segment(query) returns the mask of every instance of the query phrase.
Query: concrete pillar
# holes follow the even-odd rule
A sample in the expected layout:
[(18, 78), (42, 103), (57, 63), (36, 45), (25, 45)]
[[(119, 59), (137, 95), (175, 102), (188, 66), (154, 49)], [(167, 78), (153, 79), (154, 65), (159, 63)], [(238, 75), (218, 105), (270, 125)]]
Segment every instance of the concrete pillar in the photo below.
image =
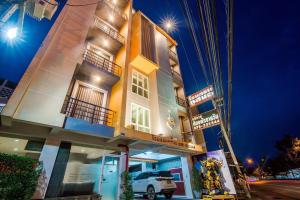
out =
[(42, 173), (41, 174), (38, 181), (38, 185), (34, 194), (33, 199), (43, 199), (45, 196), (46, 192), (49, 182), (53, 169), (58, 152), (60, 143), (60, 140), (50, 138), (46, 139), (46, 140), (41, 153), (39, 160), (43, 165)]
[(187, 157), (180, 157), (181, 159), (181, 163), (183, 176), (186, 195), (187, 198), (192, 199), (193, 199), (193, 194), (191, 184), (191, 175), (192, 164), (191, 159), (190, 159)]
[(48, 184), (47, 191), (45, 197), (57, 197), (60, 195), (64, 177), (65, 173), (65, 172), (69, 158), (71, 147), (71, 143), (62, 142), (59, 147), (59, 148), (55, 162), (54, 166), (53, 167), (53, 172), (51, 176), (50, 180)]

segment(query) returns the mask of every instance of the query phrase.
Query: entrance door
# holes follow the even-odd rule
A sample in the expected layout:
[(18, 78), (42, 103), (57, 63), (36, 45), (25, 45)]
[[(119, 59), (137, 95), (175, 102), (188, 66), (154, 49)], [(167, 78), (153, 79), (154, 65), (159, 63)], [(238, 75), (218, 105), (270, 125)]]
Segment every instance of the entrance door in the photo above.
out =
[(102, 199), (107, 200), (117, 200), (118, 198), (119, 176), (120, 177), (119, 169), (120, 163), (120, 157), (118, 156), (111, 155), (107, 155), (103, 157), (102, 175), (102, 179), (100, 189), (100, 194), (102, 195)]

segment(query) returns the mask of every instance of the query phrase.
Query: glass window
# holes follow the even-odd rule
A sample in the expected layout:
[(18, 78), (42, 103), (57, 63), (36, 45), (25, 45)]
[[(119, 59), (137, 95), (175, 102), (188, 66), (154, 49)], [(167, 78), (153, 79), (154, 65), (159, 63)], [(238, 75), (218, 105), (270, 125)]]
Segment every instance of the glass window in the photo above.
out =
[(134, 125), (135, 130), (136, 130), (144, 132), (150, 132), (150, 114), (149, 110), (143, 107), (136, 104), (132, 104), (131, 109), (131, 124)]
[(181, 178), (180, 173), (172, 173), (173, 180), (176, 182), (177, 181), (181, 181)]
[(132, 92), (139, 95), (144, 97), (147, 98), (149, 97), (148, 81), (148, 77), (136, 71), (133, 71), (132, 80)]

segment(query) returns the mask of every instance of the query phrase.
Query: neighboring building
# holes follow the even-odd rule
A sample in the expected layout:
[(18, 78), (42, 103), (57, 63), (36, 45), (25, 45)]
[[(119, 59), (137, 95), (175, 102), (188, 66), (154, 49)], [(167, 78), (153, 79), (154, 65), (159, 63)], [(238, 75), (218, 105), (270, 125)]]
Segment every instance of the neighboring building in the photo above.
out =
[(202, 132), (192, 133), (176, 49), (177, 42), (142, 13), (133, 11), (131, 0), (103, 0), (96, 4), (94, 0), (81, 1), (77, 0), (69, 0), (61, 12), (1, 114), (0, 141), (0, 151), (30, 156), (41, 161), (43, 165), (43, 172), (34, 198), (42, 198), (100, 193), (104, 200), (118, 199), (120, 192), (120, 174), (127, 168), (126, 149), (129, 148), (129, 170), (134, 174), (147, 170), (170, 170), (173, 174), (178, 187), (177, 195), (192, 197), (190, 180), (191, 162), (190, 155), (204, 153), (206, 150)]
[(0, 113), (1, 113), (4, 107), (7, 103), (9, 98), (12, 94), (16, 86), (14, 83), (8, 80), (5, 80), (0, 78)]
[[(6, 0), (2, 0), (0, 4), (0, 27), (2, 27), (16, 11), (17, 10), (19, 9), (18, 24), (22, 26), (23, 25), (24, 15), (26, 13), (32, 17), (38, 20), (42, 20), (44, 18), (51, 20), (57, 9), (58, 5), (58, 3), (54, 0)], [(22, 27), (18, 27), (21, 28), (22, 30)]]

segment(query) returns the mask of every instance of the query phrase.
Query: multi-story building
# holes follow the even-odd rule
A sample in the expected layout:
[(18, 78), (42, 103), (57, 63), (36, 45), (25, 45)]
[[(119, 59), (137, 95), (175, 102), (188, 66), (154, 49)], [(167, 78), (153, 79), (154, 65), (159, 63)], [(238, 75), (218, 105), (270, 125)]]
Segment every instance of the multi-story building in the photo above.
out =
[(206, 152), (202, 132), (193, 133), (190, 124), (176, 48), (177, 43), (168, 34), (139, 11), (132, 9), (132, 0), (104, 0), (96, 3), (92, 0), (83, 1), (69, 0), (61, 12), (1, 114), (0, 141), (0, 151), (30, 156), (40, 161), (43, 165), (43, 170), (36, 193), (34, 198), (42, 198), (91, 194), (101, 194), (104, 200), (118, 199), (120, 192), (121, 173), (128, 168), (133, 175), (146, 170), (171, 170), (177, 185), (176, 195), (192, 197), (190, 180), (191, 162), (190, 155)]

